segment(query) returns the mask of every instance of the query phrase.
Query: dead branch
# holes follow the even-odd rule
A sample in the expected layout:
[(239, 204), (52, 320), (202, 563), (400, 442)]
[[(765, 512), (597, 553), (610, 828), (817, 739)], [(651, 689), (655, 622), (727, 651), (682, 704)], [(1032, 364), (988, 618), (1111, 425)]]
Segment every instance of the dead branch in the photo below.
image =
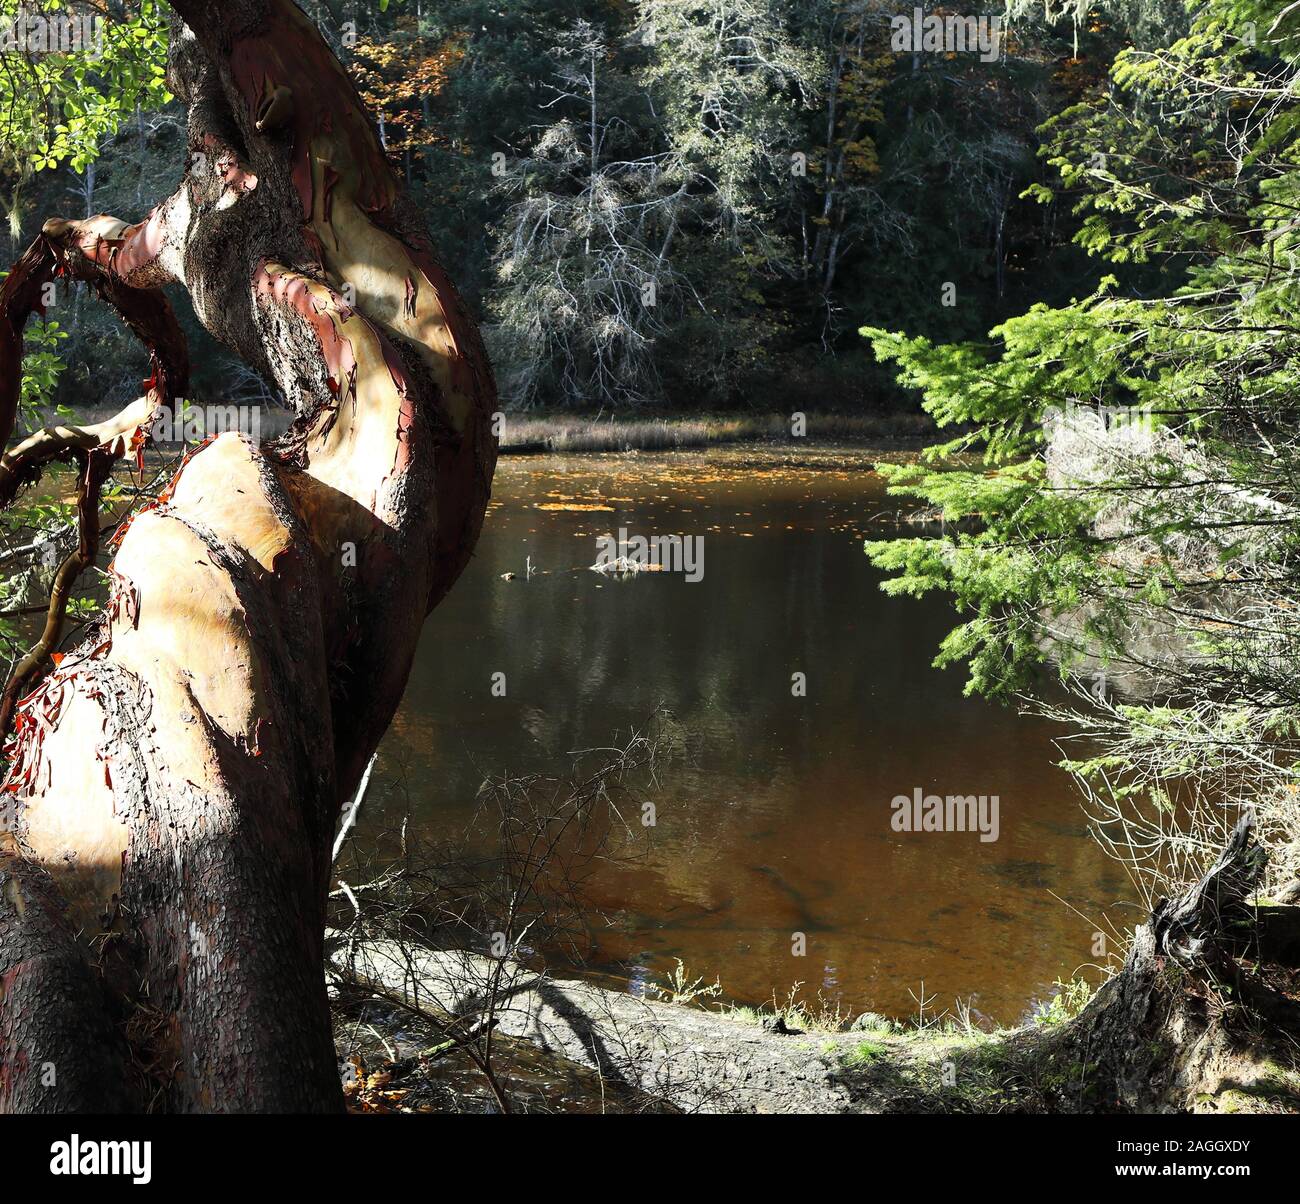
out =
[(97, 448), (89, 451), (77, 451), (77, 457), (81, 471), (77, 502), (79, 542), (77, 548), (64, 559), (55, 576), (48, 607), (46, 624), (39, 640), (14, 668), (0, 698), (0, 748), (7, 739), (12, 725), (15, 708), (32, 680), (48, 663), (62, 635), (72, 589), (79, 575), (93, 563), (98, 553), (100, 533), (99, 505), (102, 486), (110, 471), (115, 457), (108, 451)]
[(114, 460), (141, 446), (147, 440), (151, 422), (160, 404), (158, 394), (151, 390), (150, 394), (138, 398), (113, 416), (101, 422), (84, 426), (60, 425), (46, 427), (30, 436), (0, 457), (0, 505), (8, 504), (22, 482), (39, 475), (39, 466), (77, 452), (104, 451)]

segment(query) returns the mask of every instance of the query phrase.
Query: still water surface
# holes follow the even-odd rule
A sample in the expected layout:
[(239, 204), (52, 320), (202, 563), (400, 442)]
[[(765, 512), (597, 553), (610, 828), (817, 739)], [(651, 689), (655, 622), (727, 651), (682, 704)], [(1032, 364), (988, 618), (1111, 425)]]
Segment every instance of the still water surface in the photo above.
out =
[[(954, 615), (942, 599), (890, 600), (862, 550), (863, 538), (895, 534), (894, 506), (870, 466), (882, 453), (859, 449), (740, 446), (688, 453), (502, 459), (477, 559), (430, 620), (402, 707), (380, 753), (378, 780), (403, 774), (414, 826), (432, 838), (451, 837), (473, 822), (475, 793), (486, 774), (564, 771), (569, 750), (600, 746), (665, 705), (695, 738), (695, 753), (663, 780), (652, 850), (643, 861), (599, 869), (587, 888), (615, 924), (598, 930), (593, 964), (635, 985), (667, 976), (679, 956), (693, 973), (720, 976), (728, 998), (758, 1004), (800, 982), (853, 1012), (871, 1009), (902, 1017), (915, 1014), (921, 981), (942, 1007), (970, 997), (978, 1014), (1003, 1024), (1016, 1021), (1093, 956), (1093, 934), (1105, 913), (1123, 925), (1129, 884), (1088, 838), (1071, 781), (1053, 765), (1059, 729), (962, 693), (963, 672), (930, 667)], [(646, 573), (621, 583), (587, 570), (597, 557), (597, 535), (703, 535), (703, 577), (695, 584), (674, 573)], [(983, 844), (975, 833), (899, 833), (891, 830), (891, 799), (920, 787), (925, 793), (999, 796), (1000, 838)], [(362, 840), (393, 822), (391, 795), (380, 792), (359, 830)], [(794, 672), (807, 674), (807, 697), (791, 696)], [(491, 674), (506, 674), (506, 697), (492, 696)], [(794, 932), (807, 935), (806, 957), (791, 956)]]

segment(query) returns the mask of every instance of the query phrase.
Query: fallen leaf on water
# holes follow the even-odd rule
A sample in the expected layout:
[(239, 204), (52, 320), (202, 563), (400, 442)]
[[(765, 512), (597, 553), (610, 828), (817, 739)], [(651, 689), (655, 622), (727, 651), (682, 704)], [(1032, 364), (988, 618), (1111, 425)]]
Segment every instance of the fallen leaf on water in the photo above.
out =
[(615, 507), (601, 503), (574, 503), (535, 503), (535, 508), (546, 511), (601, 511), (612, 512)]

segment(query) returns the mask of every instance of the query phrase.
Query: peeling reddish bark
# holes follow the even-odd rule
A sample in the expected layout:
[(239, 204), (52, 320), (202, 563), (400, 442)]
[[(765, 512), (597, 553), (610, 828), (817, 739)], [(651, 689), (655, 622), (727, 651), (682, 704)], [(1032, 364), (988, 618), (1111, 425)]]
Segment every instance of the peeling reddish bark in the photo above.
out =
[[(51, 224), (0, 294), (0, 433), (11, 430), (21, 332), (42, 276), (61, 269), (91, 280), (154, 352), (149, 399), (178, 396), (186, 364), (158, 286), (179, 280), (207, 329), (276, 382), (298, 413), (289, 435), (264, 449), (225, 434), (195, 452), (158, 502), (130, 522), (111, 565), (112, 600), (95, 633), (59, 663), (18, 708), (0, 816), (14, 874), (40, 876), (21, 920), (24, 942), (47, 950), (50, 981), (69, 981), (65, 1003), (22, 961), (0, 963), (49, 1006), (42, 1015), (0, 999), (0, 1054), (21, 1086), (0, 1087), (0, 1109), (150, 1106), (179, 1110), (328, 1110), (342, 1107), (321, 964), (331, 842), (342, 800), (350, 795), (401, 699), (424, 618), (464, 569), (481, 529), (495, 461), (493, 378), (477, 332), (431, 252), (352, 84), (308, 19), (288, 0), (179, 1), (168, 77), (189, 110), (188, 167), (177, 191), (134, 227), (109, 218)], [(116, 1074), (88, 1073), (62, 1096), (42, 1095), (30, 1068), (55, 1031), (77, 1049), (99, 1039)], [(36, 471), (54, 439), (15, 450), (14, 489)], [(102, 438), (119, 455), (134, 411)], [(17, 919), (0, 908), (0, 938)]]
[[(46, 311), (42, 299), (46, 286), (61, 278), (85, 280), (118, 314), (149, 350), (152, 370), (145, 387), (159, 404), (172, 405), (185, 394), (189, 381), (188, 351), (182, 332), (164, 295), (156, 288), (135, 286), (118, 271), (106, 271), (96, 259), (101, 254), (106, 264), (118, 247), (132, 245), (130, 229), (120, 239), (107, 240), (98, 231), (86, 238), (85, 245), (71, 245), (44, 232), (15, 265), (0, 287), (0, 444), (8, 444), (16, 418), (20, 392), (24, 328), (30, 316)], [(9, 503), (24, 480), (14, 476), (8, 464), (0, 461), (0, 505)], [(66, 230), (69, 223), (49, 222), (46, 229)]]

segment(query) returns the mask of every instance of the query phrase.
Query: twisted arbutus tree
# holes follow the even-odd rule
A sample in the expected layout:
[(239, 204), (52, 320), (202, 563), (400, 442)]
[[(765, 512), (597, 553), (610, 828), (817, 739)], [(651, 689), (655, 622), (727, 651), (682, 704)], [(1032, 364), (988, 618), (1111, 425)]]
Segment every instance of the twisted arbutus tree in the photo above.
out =
[[(0, 434), (8, 447), (16, 414), (23, 325), (55, 275), (86, 281), (147, 345), (154, 365), (145, 395), (104, 424), (48, 429), (13, 446), (0, 463), (0, 504), (58, 459), (77, 467), (79, 544), (57, 572), (45, 632), (12, 674), (0, 706), (9, 766), (0, 808), (0, 1110), (341, 1110), (342, 1102), (322, 969), (330, 848), (342, 801), (353, 793), (400, 700), (424, 619), (462, 572), (479, 535), (494, 467), (494, 384), (478, 335), (441, 268), (349, 78), (312, 23), (288, 0), (176, 0), (168, 84), (188, 109), (188, 156), (179, 188), (135, 226), (110, 217), (49, 222), (0, 289)], [(69, 590), (99, 552), (98, 492), (117, 458), (139, 454), (157, 409), (185, 397), (187, 349), (161, 286), (183, 284), (202, 325), (280, 389), (297, 414), (287, 435), (260, 448), (232, 433), (203, 444), (154, 503), (131, 518), (109, 564), (109, 604), (88, 639), (54, 663)]]

